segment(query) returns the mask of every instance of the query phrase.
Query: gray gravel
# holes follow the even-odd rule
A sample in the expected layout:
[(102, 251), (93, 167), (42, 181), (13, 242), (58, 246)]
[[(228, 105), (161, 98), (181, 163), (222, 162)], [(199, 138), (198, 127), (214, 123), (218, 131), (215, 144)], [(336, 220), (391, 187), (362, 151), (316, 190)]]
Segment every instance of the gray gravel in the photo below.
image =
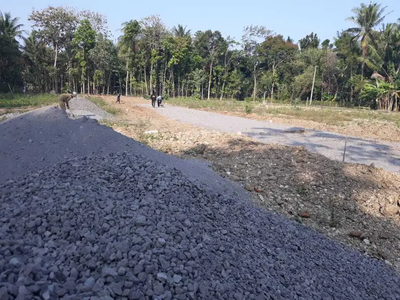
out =
[(212, 172), (207, 166), (196, 161), (184, 161), (155, 151), (123, 136), (106, 127), (86, 118), (71, 120), (57, 108), (45, 108), (0, 123), (0, 299), (91, 299), (311, 299), (400, 299), (400, 278), (382, 262), (372, 260), (315, 232), (267, 211), (254, 207), (243, 189)]
[[(244, 134), (265, 143), (274, 143), (292, 146), (303, 146), (310, 151), (321, 154), (331, 159), (342, 161), (345, 142), (345, 137), (341, 135), (333, 133), (314, 130), (307, 130), (306, 134), (298, 133), (290, 133), (290, 131), (295, 131), (302, 128), (286, 125), (254, 120), (185, 108), (169, 106), (168, 105), (154, 111), (165, 116), (182, 122), (204, 127), (215, 130)], [(346, 162), (356, 163), (369, 165), (373, 162), (376, 167), (380, 167), (392, 172), (400, 172), (400, 143), (378, 142), (350, 136), (348, 139)], [(142, 106), (150, 108), (150, 105), (142, 105)]]
[(73, 98), (69, 103), (70, 108), (69, 112), (73, 114), (75, 118), (86, 117), (92, 119), (100, 120), (107, 119), (111, 120), (115, 117), (113, 115), (107, 112), (100, 108), (90, 101), (84, 98), (78, 97), (77, 98)]
[(210, 192), (186, 179), (181, 172), (157, 163), (145, 157), (126, 153), (73, 160), (21, 177), (1, 187), (0, 208), (0, 293), (4, 299), (278, 299), (400, 299), (400, 279), (381, 262), (371, 260), (312, 231), (272, 214), (252, 206), (250, 202)]
[(194, 181), (198, 181), (221, 193), (226, 193), (238, 195), (245, 197), (246, 195), (238, 185), (220, 177), (211, 170), (206, 163), (195, 160), (184, 160), (156, 151), (105, 126), (99, 125), (96, 121), (85, 117), (74, 120), (70, 119), (57, 107), (45, 107), (16, 117), (0, 124), (0, 185), (8, 180), (35, 170), (40, 170), (71, 159), (93, 155), (101, 155), (123, 151), (129, 151), (139, 154), (145, 155), (155, 161), (180, 170), (188, 178)]

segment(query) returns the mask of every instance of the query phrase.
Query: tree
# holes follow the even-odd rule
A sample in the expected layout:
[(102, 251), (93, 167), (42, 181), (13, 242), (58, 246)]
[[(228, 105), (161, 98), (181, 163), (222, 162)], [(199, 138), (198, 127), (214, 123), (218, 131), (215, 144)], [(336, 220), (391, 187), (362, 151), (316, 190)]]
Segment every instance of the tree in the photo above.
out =
[[(103, 93), (106, 93), (104, 89), (104, 84), (107, 85), (107, 95), (110, 91), (111, 78), (115, 69), (117, 69), (118, 65), (118, 60), (117, 49), (111, 40), (106, 39), (101, 33), (97, 35), (96, 43), (93, 49), (89, 51), (89, 59), (93, 62), (95, 70), (94, 77), (96, 74), (97, 82), (103, 83)], [(99, 70), (100, 72), (95, 73)], [(99, 78), (101, 74), (101, 78)]]
[(277, 35), (273, 36), (268, 36), (265, 42), (262, 43), (258, 49), (259, 53), (264, 59), (265, 64), (267, 65), (268, 69), (272, 70), (272, 78), (271, 95), (271, 99), (275, 98), (274, 97), (274, 91), (277, 79), (276, 72), (278, 67), (282, 64), (288, 61), (294, 57), (294, 55), (298, 50), (298, 46), (290, 42), (284, 40), (282, 35)]
[(179, 24), (175, 27), (173, 27), (172, 32), (175, 37), (190, 37), (190, 33), (191, 31), (186, 29), (186, 25), (184, 28), (182, 24)]
[[(141, 41), (141, 45), (143, 48), (145, 58), (149, 63), (150, 67), (149, 76), (149, 91), (152, 92), (156, 88), (157, 92), (161, 94), (162, 92), (160, 89), (159, 79), (160, 75), (159, 68), (160, 67), (159, 62), (163, 57), (162, 53), (163, 49), (162, 50), (163, 41), (166, 37), (168, 33), (160, 17), (156, 15), (152, 15), (141, 20), (140, 23), (142, 30), (143, 35)], [(156, 86), (154, 86), (153, 80), (155, 76)]]
[(349, 32), (354, 35), (354, 39), (360, 40), (363, 58), (361, 68), (361, 77), (364, 77), (364, 70), (366, 62), (365, 58), (366, 58), (368, 50), (371, 46), (376, 46), (377, 33), (374, 29), (381, 23), (382, 23), (386, 15), (384, 14), (386, 7), (381, 7), (381, 4), (373, 3), (372, 2), (368, 5), (362, 3), (361, 6), (353, 9), (354, 16), (347, 19), (355, 23), (356, 27), (348, 29), (348, 33)]
[[(83, 19), (80, 23), (76, 31), (72, 40), (72, 44), (75, 48), (75, 58), (79, 61), (79, 65), (81, 69), (81, 80), (82, 88), (81, 93), (85, 93), (85, 85), (89, 51), (94, 48), (96, 40), (96, 33), (93, 29), (88, 19)], [(89, 87), (88, 90), (89, 93)]]
[(19, 18), (12, 18), (10, 13), (5, 13), (3, 14), (0, 10), (0, 34), (5, 38), (7, 38), (14, 41), (17, 37), (21, 37), (23, 32), (22, 28), (23, 26), (22, 24), (18, 24), (18, 22)]
[(23, 85), (22, 78), (22, 57), (19, 48), (19, 44), (15, 37), (21, 37), (23, 24), (18, 24), (18, 18), (12, 18), (10, 13), (4, 13), (0, 12), (0, 91), (12, 91), (12, 87), (20, 87)]
[(319, 47), (320, 41), (320, 40), (317, 35), (312, 32), (312, 33), (308, 35), (304, 38), (300, 40), (299, 41), (301, 51), (303, 51), (311, 48), (315, 49)]
[(257, 79), (259, 75), (258, 69), (260, 62), (260, 56), (258, 50), (261, 41), (264, 41), (266, 37), (272, 33), (272, 32), (268, 30), (263, 26), (255, 26), (251, 25), (244, 28), (244, 33), (242, 37), (242, 46), (245, 54), (247, 58), (250, 62), (252, 67), (253, 79), (253, 91), (252, 95), (254, 101), (257, 95)]
[(58, 90), (57, 67), (58, 56), (61, 50), (66, 47), (68, 43), (70, 43), (73, 38), (74, 32), (78, 24), (78, 19), (74, 10), (66, 7), (53, 7), (51, 6), (40, 11), (33, 11), (28, 20), (33, 22), (33, 28), (38, 30), (38, 33), (46, 44), (52, 47), (54, 51), (54, 88), (57, 93)]
[(133, 54), (137, 51), (137, 45), (140, 35), (141, 31), (141, 27), (138, 21), (132, 19), (131, 21), (123, 23), (123, 34), (120, 38), (122, 52), (125, 54), (126, 60), (126, 89), (125, 94), (128, 95), (129, 80), (130, 64), (133, 58)]

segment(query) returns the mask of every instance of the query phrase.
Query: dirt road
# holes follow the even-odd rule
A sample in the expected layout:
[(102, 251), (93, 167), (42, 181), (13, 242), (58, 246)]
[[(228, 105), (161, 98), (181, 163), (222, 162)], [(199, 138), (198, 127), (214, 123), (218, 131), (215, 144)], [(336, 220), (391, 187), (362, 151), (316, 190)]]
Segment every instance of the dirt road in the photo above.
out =
[[(262, 121), (253, 120), (245, 118), (231, 116), (215, 113), (166, 105), (165, 107), (154, 110), (159, 114), (178, 121), (219, 131), (240, 133), (265, 143), (273, 143), (291, 146), (303, 146), (310, 151), (321, 154), (331, 159), (342, 161), (345, 143), (345, 136), (333, 133), (307, 129)], [(380, 167), (391, 172), (400, 172), (400, 143), (379, 142), (348, 136), (347, 143), (346, 162), (356, 163), (369, 165), (373, 163), (376, 167)], [(150, 104), (139, 104), (140, 106), (151, 108)]]

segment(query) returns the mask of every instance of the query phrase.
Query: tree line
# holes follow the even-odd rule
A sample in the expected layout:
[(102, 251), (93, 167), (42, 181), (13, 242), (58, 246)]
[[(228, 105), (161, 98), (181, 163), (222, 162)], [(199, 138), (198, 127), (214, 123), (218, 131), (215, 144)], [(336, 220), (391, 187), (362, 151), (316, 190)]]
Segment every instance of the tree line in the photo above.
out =
[(28, 18), (33, 24), (29, 35), (22, 30), (23, 25), (9, 13), (0, 13), (0, 92), (10, 92), (55, 93), (75, 91), (86, 94), (111, 94), (119, 92), (128, 95), (138, 95), (147, 96), (154, 92), (169, 97), (195, 97), (199, 99), (217, 98), (222, 99), (261, 99), (303, 101), (315, 99), (342, 103), (344, 105), (363, 105), (390, 110), (399, 110), (398, 93), (400, 89), (400, 23), (383, 23), (388, 11), (381, 4), (369, 3), (353, 9), (348, 19), (350, 28), (337, 33), (333, 40), (321, 40), (314, 32), (296, 42), (262, 26), (248, 26), (244, 28), (242, 38), (238, 40), (224, 36), (218, 31), (209, 30), (193, 32), (180, 24), (169, 30), (158, 16), (151, 16), (138, 20), (132, 20), (121, 24), (121, 34), (116, 44), (111, 40), (106, 17), (92, 11), (79, 11), (66, 7), (50, 7), (33, 11)]

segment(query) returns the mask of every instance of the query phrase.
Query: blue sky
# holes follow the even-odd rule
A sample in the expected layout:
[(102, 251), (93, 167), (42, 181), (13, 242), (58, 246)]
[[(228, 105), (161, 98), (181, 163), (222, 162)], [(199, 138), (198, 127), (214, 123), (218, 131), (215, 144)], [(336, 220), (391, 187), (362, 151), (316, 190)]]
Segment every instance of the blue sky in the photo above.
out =
[[(232, 0), (202, 0), (193, 2), (186, 0), (91, 0), (35, 0), (31, 1), (25, 0), (0, 0), (0, 10), (4, 12), (11, 12), (12, 16), (20, 18), (20, 22), (26, 25), (25, 30), (31, 30), (27, 19), (33, 8), (37, 10), (45, 8), (50, 5), (55, 6), (68, 6), (81, 10), (91, 10), (107, 15), (109, 27), (115, 39), (120, 33), (121, 23), (133, 19), (140, 19), (150, 15), (160, 15), (167, 27), (171, 28), (178, 24), (186, 25), (193, 33), (198, 30), (205, 30), (209, 29), (221, 31), (225, 37), (229, 35), (240, 41), (244, 25), (263, 25), (268, 29), (285, 36), (290, 36), (296, 41), (313, 31), (320, 37), (321, 41), (328, 38), (332, 41), (337, 31), (351, 27), (351, 23), (345, 19), (352, 15), (351, 9), (360, 5), (364, 1), (344, 0), (329, 1), (317, 0), (304, 0), (300, 1), (278, 0), (273, 1), (251, 0), (244, 1)], [(400, 0), (387, 0), (378, 2), (384, 6), (388, 6), (387, 11), (393, 11), (384, 22), (396, 22), (400, 17)], [(368, 0), (363, 3), (370, 3)]]

